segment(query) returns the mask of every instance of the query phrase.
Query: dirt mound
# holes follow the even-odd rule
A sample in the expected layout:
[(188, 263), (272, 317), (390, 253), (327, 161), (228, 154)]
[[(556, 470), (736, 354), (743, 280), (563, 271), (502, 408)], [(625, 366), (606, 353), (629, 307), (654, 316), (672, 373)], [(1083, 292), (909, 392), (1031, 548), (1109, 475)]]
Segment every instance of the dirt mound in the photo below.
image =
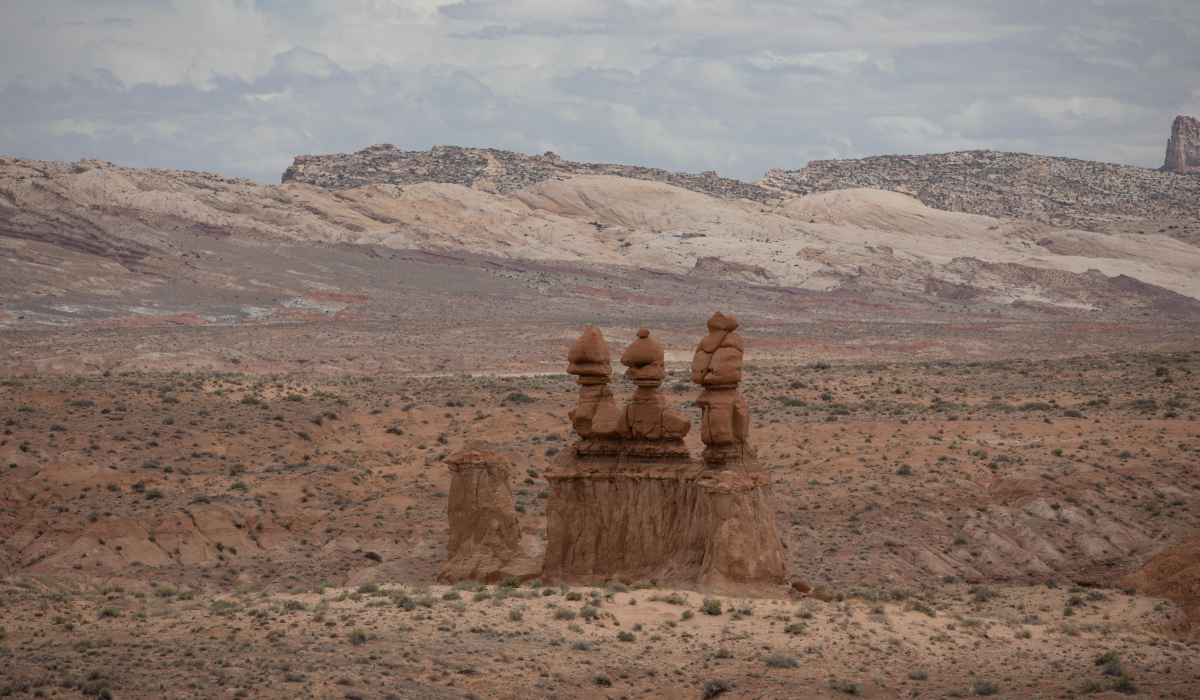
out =
[(1135, 572), (1116, 580), (1121, 584), (1148, 595), (1168, 597), (1182, 609), (1195, 632), (1200, 632), (1200, 536), (1186, 543), (1159, 553)]

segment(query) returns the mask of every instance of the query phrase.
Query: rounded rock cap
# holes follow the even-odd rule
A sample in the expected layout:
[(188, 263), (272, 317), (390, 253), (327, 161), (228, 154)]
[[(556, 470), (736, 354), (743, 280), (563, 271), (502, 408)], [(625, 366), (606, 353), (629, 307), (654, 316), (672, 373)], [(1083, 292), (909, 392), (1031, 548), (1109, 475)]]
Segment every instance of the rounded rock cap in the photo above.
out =
[(664, 361), (664, 350), (659, 342), (649, 337), (649, 330), (643, 327), (638, 332), (638, 339), (629, 345), (620, 357), (620, 363), (628, 367), (638, 367)]
[(611, 354), (608, 347), (598, 326), (593, 324), (589, 326), (571, 347), (568, 352), (568, 374), (583, 376), (607, 376), (612, 373), (611, 362)]
[(731, 332), (737, 329), (740, 325), (732, 315), (728, 315), (721, 312), (716, 312), (707, 320), (707, 327), (710, 332), (718, 332), (720, 331)]

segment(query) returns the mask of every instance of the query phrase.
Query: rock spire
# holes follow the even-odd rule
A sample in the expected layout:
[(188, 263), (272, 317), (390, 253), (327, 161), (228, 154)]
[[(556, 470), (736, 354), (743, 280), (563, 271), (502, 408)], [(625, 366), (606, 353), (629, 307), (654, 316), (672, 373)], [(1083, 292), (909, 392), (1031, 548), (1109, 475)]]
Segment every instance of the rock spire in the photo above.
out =
[(1161, 170), (1168, 171), (1191, 172), (1200, 172), (1200, 121), (1191, 117), (1180, 115), (1173, 122), (1171, 135), (1168, 142), (1165, 160)]
[(607, 385), (611, 380), (612, 368), (610, 351), (598, 326), (590, 325), (568, 351), (568, 373), (577, 377), (577, 383), (581, 385), (579, 406), (568, 413), (577, 434), (582, 438), (601, 437), (615, 437), (618, 433), (618, 422), (622, 414), (615, 403), (614, 397)]
[(637, 333), (637, 339), (627, 347), (619, 361), (628, 368), (625, 375), (637, 386), (630, 402), (622, 411), (618, 425), (618, 433), (626, 438), (656, 440), (680, 440), (690, 431), (690, 422), (686, 417), (667, 407), (660, 386), (666, 374), (663, 348), (660, 343), (649, 337), (649, 330), (642, 326)]
[(706, 445), (705, 459), (720, 460), (729, 450), (727, 446), (741, 446), (747, 441), (749, 434), (749, 407), (740, 397), (737, 388), (742, 376), (744, 341), (735, 331), (739, 324), (733, 316), (717, 312), (706, 322), (709, 333), (697, 346), (692, 365), (691, 380), (704, 388), (697, 401), (702, 410), (702, 442)]

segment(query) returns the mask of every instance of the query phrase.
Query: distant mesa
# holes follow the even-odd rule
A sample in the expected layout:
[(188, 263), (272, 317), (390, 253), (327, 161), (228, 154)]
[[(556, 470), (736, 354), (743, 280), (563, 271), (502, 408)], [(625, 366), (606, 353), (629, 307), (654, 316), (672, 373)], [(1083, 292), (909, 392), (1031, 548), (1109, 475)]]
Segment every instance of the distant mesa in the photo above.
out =
[(1200, 172), (1200, 121), (1192, 117), (1180, 115), (1176, 117), (1173, 123), (1171, 135), (1168, 142), (1164, 164), (1161, 169), (1165, 171), (1188, 172)]
[(352, 154), (298, 155), (282, 175), (282, 183), (296, 182), (337, 190), (353, 189), (369, 185), (389, 185), (408, 186), (427, 182), (453, 184), (502, 195), (546, 181), (583, 176), (607, 175), (646, 181), (660, 182), (723, 199), (746, 199), (760, 203), (776, 196), (772, 191), (736, 179), (719, 177), (713, 170), (699, 174), (673, 173), (662, 169), (615, 164), (579, 163), (563, 159), (552, 152), (531, 156), (516, 152), (493, 149), (436, 146), (426, 151), (403, 151), (390, 144), (376, 144)]

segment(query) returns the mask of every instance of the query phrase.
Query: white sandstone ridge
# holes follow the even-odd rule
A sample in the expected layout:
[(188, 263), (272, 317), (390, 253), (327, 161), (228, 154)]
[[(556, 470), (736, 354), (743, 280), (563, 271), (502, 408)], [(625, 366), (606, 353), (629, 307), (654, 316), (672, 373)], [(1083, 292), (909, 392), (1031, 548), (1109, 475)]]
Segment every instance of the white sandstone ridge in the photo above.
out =
[(98, 161), (54, 163), (0, 157), (0, 221), (8, 238), (38, 240), (127, 262), (165, 251), (170, 245), (164, 231), (193, 231), (199, 235), (336, 245), (366, 245), (400, 250), (451, 251), (508, 259), (641, 268), (682, 275), (827, 291), (848, 283), (910, 292), (970, 288), (967, 293), (999, 303), (1034, 301), (1084, 308), (1121, 297), (1129, 279), (1161, 289), (1155, 293), (1200, 298), (1200, 249), (1165, 235), (1109, 234), (1063, 228), (1032, 227), (1020, 221), (934, 209), (903, 193), (861, 188), (821, 192), (768, 203), (718, 197), (663, 182), (608, 175), (586, 175), (546, 180), (500, 195), (456, 184), (426, 182), (402, 187), (386, 183), (336, 190), (293, 182), (272, 186), (206, 173), (117, 167)]

